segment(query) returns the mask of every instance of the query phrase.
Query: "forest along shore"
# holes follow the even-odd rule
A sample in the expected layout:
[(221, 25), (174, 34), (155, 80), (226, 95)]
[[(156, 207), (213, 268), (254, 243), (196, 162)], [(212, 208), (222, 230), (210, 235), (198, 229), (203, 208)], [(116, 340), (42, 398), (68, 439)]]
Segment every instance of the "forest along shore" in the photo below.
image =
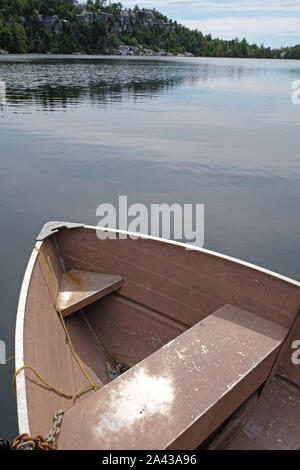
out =
[(249, 44), (245, 38), (241, 39), (224, 40), (217, 38), (213, 39), (209, 33), (205, 35), (199, 30), (192, 30), (168, 18), (157, 10), (141, 8), (137, 6), (133, 9), (124, 8), (121, 3), (109, 3), (105, 0), (88, 0), (86, 4), (80, 4), (74, 0), (16, 0), (0, 0), (0, 53), (39, 53), (133, 55), (190, 56), (248, 58), (300, 59), (300, 45), (276, 49), (272, 49), (263, 45)]

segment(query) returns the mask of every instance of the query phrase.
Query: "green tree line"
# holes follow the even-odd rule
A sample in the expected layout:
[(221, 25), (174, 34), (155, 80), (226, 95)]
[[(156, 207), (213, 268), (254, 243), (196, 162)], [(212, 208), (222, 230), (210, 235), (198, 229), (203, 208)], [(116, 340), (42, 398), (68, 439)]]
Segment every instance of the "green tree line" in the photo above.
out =
[[(91, 53), (112, 53), (122, 43), (138, 47), (150, 48), (157, 52), (163, 50), (172, 54), (180, 54), (188, 52), (196, 56), (258, 58), (277, 58), (300, 59), (300, 44), (290, 48), (272, 49), (263, 45), (249, 44), (245, 38), (241, 40), (237, 38), (227, 41), (203, 34), (197, 30), (191, 30), (167, 18), (155, 9), (150, 10), (140, 9), (137, 5), (133, 10), (138, 20), (132, 32), (110, 33), (106, 24), (97, 18), (96, 13), (100, 10), (113, 15), (112, 20), (116, 22), (123, 8), (121, 2), (109, 3), (105, 0), (87, 0), (87, 9), (89, 13), (95, 13), (93, 21), (88, 24), (80, 21), (77, 15), (82, 11), (82, 5), (75, 0), (0, 0), (0, 48), (12, 53), (43, 53), (47, 52), (56, 53), (70, 53), (74, 52)], [(58, 31), (54, 28), (45, 28), (40, 19), (40, 14), (45, 18), (55, 15), (62, 20), (66, 20)], [(141, 19), (145, 11), (151, 11), (161, 22), (150, 29), (143, 28)]]

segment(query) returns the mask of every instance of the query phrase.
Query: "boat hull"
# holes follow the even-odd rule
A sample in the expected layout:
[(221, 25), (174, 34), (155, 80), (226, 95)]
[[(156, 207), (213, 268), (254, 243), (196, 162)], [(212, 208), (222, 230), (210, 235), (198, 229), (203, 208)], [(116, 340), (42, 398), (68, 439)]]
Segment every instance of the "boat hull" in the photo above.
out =
[[(55, 297), (59, 297), (64, 271), (76, 270), (121, 277), (123, 281), (114, 292), (72, 312), (65, 320), (74, 348), (91, 380), (101, 388), (98, 393), (115, 392), (116, 385), (130, 376), (176, 340), (181, 341), (182, 336), (227, 305), (255, 316), (258, 320), (274, 326), (280, 337), (278, 344), (268, 355), (260, 372), (259, 365), (263, 362), (256, 356), (257, 380), (251, 382), (250, 372), (244, 375), (242, 391), (233, 387), (234, 404), (221, 419), (210, 418), (210, 425), (199, 422), (197, 426), (183, 424), (181, 439), (164, 441), (161, 448), (187, 448), (187, 442), (192, 443), (192, 449), (202, 444), (213, 446), (215, 432), (221, 437), (221, 428), (229, 417), (234, 422), (234, 413), (256, 393), (269, 390), (276, 380), (276, 391), (288, 382), (295, 389), (293, 402), (299, 398), (300, 375), (299, 368), (291, 360), (293, 351), (291, 347), (300, 336), (299, 318), (300, 296), (299, 283), (261, 268), (203, 249), (187, 250), (184, 244), (142, 236), (133, 239), (124, 232), (112, 231), (114, 239), (97, 237), (97, 227), (80, 226), (61, 230), (36, 242), (49, 268)], [(54, 301), (45, 267), (38, 251), (34, 248), (25, 274), (19, 300), (16, 329), (16, 369), (28, 364), (58, 389), (71, 394), (88, 384), (78, 365), (69, 345)], [(61, 396), (46, 387), (28, 370), (21, 370), (16, 379), (19, 431), (31, 434), (48, 434), (53, 416), (58, 409), (66, 409), (65, 422), (72, 422), (74, 400)], [(76, 398), (75, 405), (81, 407), (95, 400), (95, 391), (90, 389)], [(125, 364), (130, 370), (112, 382), (110, 373), (116, 364)], [(114, 444), (102, 440), (94, 442), (94, 448), (112, 448)], [(60, 437), (57, 448), (67, 448), (67, 439)], [(252, 441), (245, 438), (235, 445), (245, 448)], [(183, 437), (187, 428), (191, 428), (192, 439)], [(147, 445), (133, 440), (130, 447)], [(264, 326), (265, 338), (270, 337), (269, 328)], [(117, 448), (124, 448), (127, 442), (117, 442)], [(67, 428), (62, 428), (62, 436), (69, 434)], [(78, 449), (81, 444), (75, 440), (73, 446)], [(222, 447), (226, 448), (227, 438), (222, 440)], [(202, 377), (195, 369), (193, 377)], [(249, 338), (251, 332), (249, 327), (245, 341)], [(274, 439), (274, 449), (279, 444)], [(216, 407), (212, 416), (217, 415)], [(265, 442), (262, 446), (272, 445)]]

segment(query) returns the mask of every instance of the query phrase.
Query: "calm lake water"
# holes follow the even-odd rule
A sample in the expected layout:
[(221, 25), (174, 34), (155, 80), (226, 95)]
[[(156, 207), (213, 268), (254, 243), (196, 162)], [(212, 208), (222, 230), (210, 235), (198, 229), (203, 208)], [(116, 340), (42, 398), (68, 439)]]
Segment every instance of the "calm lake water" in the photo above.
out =
[[(6, 95), (0, 92), (0, 214), (1, 218), (0, 317), (0, 338), (7, 343), (7, 356), (14, 354), (14, 333), (17, 302), (23, 274), (37, 233), (47, 220), (63, 220), (97, 225), (96, 207), (103, 202), (117, 204), (119, 195), (128, 195), (128, 203), (191, 203), (205, 204), (205, 247), (254, 263), (299, 280), (300, 276), (300, 166), (299, 149), (300, 105), (291, 104), (292, 82), (300, 79), (300, 61), (286, 61), (227, 59), (127, 58), (56, 56), (2, 56), (0, 60), (0, 81), (6, 81)], [(5, 366), (0, 366), (0, 437), (11, 438), (17, 434), (16, 408), (11, 383), (15, 364), (11, 361)]]

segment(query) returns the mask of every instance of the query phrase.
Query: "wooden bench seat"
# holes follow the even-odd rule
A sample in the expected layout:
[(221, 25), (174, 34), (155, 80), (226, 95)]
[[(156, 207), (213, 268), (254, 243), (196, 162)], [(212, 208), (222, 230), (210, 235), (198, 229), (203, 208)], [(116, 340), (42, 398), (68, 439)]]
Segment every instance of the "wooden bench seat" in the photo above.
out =
[(58, 449), (194, 449), (235, 411), (267, 378), (280, 346), (287, 334), (286, 329), (263, 318), (231, 305), (224, 306), (198, 323), (152, 354), (116, 379), (74, 406), (65, 413), (58, 442)]
[(72, 269), (62, 274), (57, 300), (57, 304), (64, 317), (77, 311), (95, 301), (115, 291), (121, 287), (122, 283), (122, 276), (93, 272)]

